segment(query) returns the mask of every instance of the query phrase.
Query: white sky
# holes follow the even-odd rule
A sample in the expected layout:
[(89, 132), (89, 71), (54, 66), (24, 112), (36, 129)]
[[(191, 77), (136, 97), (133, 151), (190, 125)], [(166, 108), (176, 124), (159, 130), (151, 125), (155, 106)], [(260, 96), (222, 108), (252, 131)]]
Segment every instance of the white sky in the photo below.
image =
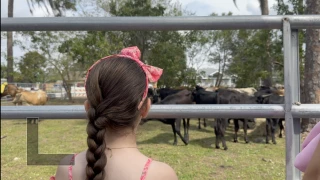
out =
[[(193, 12), (198, 16), (206, 16), (214, 12), (214, 13), (218, 14), (231, 12), (235, 15), (260, 15), (260, 9), (259, 5), (258, 0), (237, 0), (237, 4), (239, 9), (237, 9), (233, 3), (233, 0), (180, 0), (179, 2), (181, 3), (183, 8)], [(36, 6), (33, 12), (33, 15), (30, 13), (28, 5), (26, 0), (14, 0), (14, 17), (42, 17), (47, 16), (47, 12), (45, 8), (40, 8)], [(1, 0), (1, 18), (7, 17), (8, 0)], [(20, 58), (25, 52), (18, 47), (14, 47), (13, 51), (14, 53), (14, 58)], [(276, 15), (276, 12), (272, 8), (273, 5), (276, 4), (276, 0), (269, 0), (269, 9), (270, 15)], [(1, 40), (1, 52), (6, 52), (6, 40)], [(6, 63), (6, 60), (1, 56), (1, 63)], [(67, 16), (78, 16), (71, 13), (67, 13)], [(89, 0), (85, 0), (89, 3), (90, 5)], [(172, 1), (178, 1), (174, 0)]]

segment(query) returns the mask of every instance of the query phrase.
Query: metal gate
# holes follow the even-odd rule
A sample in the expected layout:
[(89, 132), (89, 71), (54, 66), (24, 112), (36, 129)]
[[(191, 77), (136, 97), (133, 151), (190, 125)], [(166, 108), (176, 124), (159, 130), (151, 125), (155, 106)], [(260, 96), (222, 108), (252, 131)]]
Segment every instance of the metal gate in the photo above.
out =
[[(284, 65), (285, 93), (285, 104), (281, 105), (194, 105), (158, 105), (152, 107), (148, 117), (159, 117), (178, 118), (187, 117), (192, 118), (227, 117), (231, 118), (235, 117), (242, 118), (260, 118), (285, 117), (286, 127), (286, 180), (301, 179), (300, 171), (294, 167), (293, 163), (296, 156), (300, 150), (300, 118), (305, 118), (320, 117), (320, 104), (304, 104), (294, 103), (300, 101), (300, 87), (298, 33), (298, 29), (320, 29), (320, 15), (294, 15), (290, 16), (236, 16), (214, 17), (199, 17), (195, 16), (189, 17), (74, 17), (42, 18), (1, 18), (1, 31), (87, 31), (91, 30), (118, 31), (138, 30), (142, 31), (161, 30), (212, 30), (247, 29), (283, 29)], [(1, 108), (1, 119), (24, 119), (27, 117), (36, 117), (48, 119), (77, 119), (86, 118), (85, 110), (83, 106), (57, 106), (27, 107), (5, 106)]]

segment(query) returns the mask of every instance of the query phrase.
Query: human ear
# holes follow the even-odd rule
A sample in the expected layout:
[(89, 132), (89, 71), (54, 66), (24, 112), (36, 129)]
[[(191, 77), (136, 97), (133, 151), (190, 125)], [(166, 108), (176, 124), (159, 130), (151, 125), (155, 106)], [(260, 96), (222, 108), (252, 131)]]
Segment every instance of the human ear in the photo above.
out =
[(90, 106), (88, 101), (87, 99), (84, 103), (84, 105), (86, 112), (89, 110)]
[(146, 105), (142, 107), (141, 112), (141, 114), (142, 118), (146, 118), (151, 107), (151, 102), (150, 98), (145, 99), (147, 100), (147, 101)]

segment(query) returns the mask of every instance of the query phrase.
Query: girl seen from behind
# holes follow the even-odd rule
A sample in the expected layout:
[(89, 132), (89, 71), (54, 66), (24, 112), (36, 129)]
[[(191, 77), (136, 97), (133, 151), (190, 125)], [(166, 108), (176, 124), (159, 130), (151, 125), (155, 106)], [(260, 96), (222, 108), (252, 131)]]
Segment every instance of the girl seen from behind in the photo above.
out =
[(160, 77), (162, 73), (162, 69), (143, 64), (140, 60), (140, 50), (136, 47), (130, 47), (122, 50), (120, 54), (106, 57), (101, 59), (91, 66), (87, 74), (85, 83), (87, 98), (85, 105), (88, 119), (87, 132), (87, 138), (88, 150), (73, 156), (64, 158), (61, 163), (65, 164), (74, 162), (74, 166), (59, 166), (55, 176), (50, 179), (63, 180), (140, 180), (178, 180), (177, 176), (173, 169), (167, 164), (153, 160), (144, 155), (138, 150), (136, 140), (136, 132), (141, 119), (146, 117), (150, 108), (150, 100), (147, 96), (148, 82), (156, 82)]

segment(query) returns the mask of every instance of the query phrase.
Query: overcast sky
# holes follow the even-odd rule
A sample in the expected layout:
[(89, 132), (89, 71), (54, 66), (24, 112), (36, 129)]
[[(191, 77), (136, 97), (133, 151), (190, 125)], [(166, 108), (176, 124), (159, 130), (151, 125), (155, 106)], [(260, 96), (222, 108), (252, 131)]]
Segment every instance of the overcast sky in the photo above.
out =
[[(218, 14), (231, 12), (235, 15), (260, 15), (260, 9), (259, 5), (258, 0), (238, 0), (238, 10), (233, 3), (233, 0), (181, 0), (179, 1), (182, 5), (183, 9), (187, 9), (189, 11), (194, 12), (198, 16), (206, 16), (214, 12), (214, 13)], [(36, 6), (33, 12), (33, 15), (30, 13), (28, 5), (26, 0), (14, 0), (14, 17), (40, 17), (49, 16), (45, 8), (40, 8)], [(8, 0), (1, 0), (1, 17), (7, 17)], [(21, 57), (25, 53), (18, 47), (14, 47), (14, 57), (17, 58)], [(271, 8), (276, 2), (276, 0), (269, 0), (269, 7), (270, 15), (276, 15), (276, 12)], [(6, 52), (6, 40), (1, 40), (1, 52)], [(76, 14), (72, 13), (67, 13), (67, 16), (77, 16)], [(1, 55), (1, 63), (6, 63), (6, 62)]]

